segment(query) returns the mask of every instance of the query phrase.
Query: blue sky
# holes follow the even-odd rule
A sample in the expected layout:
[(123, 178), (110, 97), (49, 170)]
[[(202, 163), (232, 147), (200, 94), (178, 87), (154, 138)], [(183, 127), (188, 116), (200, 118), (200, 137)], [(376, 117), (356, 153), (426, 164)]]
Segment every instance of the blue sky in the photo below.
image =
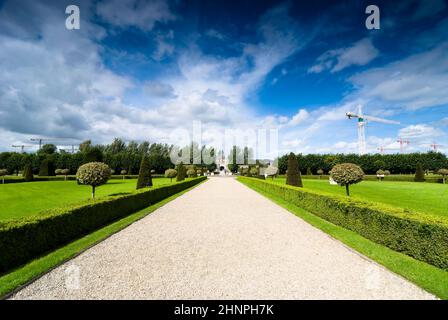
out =
[[(367, 128), (367, 146), (370, 153), (382, 146), (388, 152), (398, 152), (398, 137), (411, 140), (407, 151), (427, 151), (433, 142), (440, 144), (439, 151), (448, 152), (448, 4), (446, 0), (362, 1), (191, 1), (142, 0), (80, 1), (25, 1), (0, 1), (0, 150), (11, 150), (11, 144), (31, 144), (30, 137), (43, 136), (62, 144), (89, 138), (98, 143), (108, 143), (115, 137), (136, 141), (171, 142), (170, 134), (178, 128), (190, 128), (193, 121), (202, 122), (203, 143), (211, 144), (225, 129), (274, 128), (279, 130), (279, 145), (281, 152), (357, 152), (356, 122), (347, 120), (344, 115), (362, 105), (366, 114), (401, 121), (401, 126), (370, 122)], [(79, 5), (81, 15), (81, 30), (65, 29), (65, 7), (70, 4)], [(381, 30), (367, 30), (365, 9), (370, 3), (380, 7)]]

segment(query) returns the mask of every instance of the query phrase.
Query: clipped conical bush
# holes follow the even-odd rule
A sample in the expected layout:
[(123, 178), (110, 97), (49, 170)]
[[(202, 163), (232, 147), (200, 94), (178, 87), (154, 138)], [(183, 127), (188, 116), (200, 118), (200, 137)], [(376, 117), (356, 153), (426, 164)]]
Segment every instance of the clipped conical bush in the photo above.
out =
[(25, 164), (23, 174), (23, 179), (28, 182), (29, 181), (33, 181), (34, 179), (33, 173), (32, 171), (32, 167), (30, 163), (26, 163), (28, 164)]
[(183, 181), (185, 179), (186, 173), (186, 169), (182, 162), (178, 164), (177, 168), (176, 172), (177, 171), (176, 181)]
[(147, 156), (143, 156), (140, 167), (137, 183), (137, 189), (148, 187), (152, 187), (152, 181), (150, 165), (149, 160)]
[(425, 181), (425, 177), (423, 168), (421, 164), (422, 163), (418, 163), (416, 168), (416, 172), (414, 180), (416, 182), (423, 182)]
[(301, 180), (301, 175), (298, 162), (296, 156), (292, 153), (290, 153), (288, 157), (288, 164), (287, 175), (286, 184), (299, 187), (303, 187), (302, 178)]
[(41, 163), (39, 172), (39, 176), (54, 176), (55, 174), (55, 169), (53, 163), (50, 159), (44, 159)]

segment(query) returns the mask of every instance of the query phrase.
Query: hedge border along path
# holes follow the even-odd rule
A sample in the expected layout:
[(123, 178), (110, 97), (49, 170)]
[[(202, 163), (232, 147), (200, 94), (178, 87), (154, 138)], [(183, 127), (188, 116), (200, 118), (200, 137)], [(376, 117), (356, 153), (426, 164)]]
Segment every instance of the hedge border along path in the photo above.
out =
[(193, 179), (149, 189), (140, 190), (128, 195), (105, 198), (91, 202), (76, 205), (66, 208), (61, 208), (49, 210), (38, 216), (14, 220), (0, 221), (0, 250), (1, 254), (0, 265), (0, 274), (4, 273), (46, 253), (94, 231), (107, 224), (125, 217), (199, 183), (207, 178), (205, 176)]
[(311, 191), (289, 186), (283, 186), (276, 183), (253, 178), (239, 177), (240, 181), (250, 186), (254, 186), (265, 192), (273, 194), (330, 222), (355, 232), (372, 241), (448, 271), (448, 223), (445, 219), (437, 218), (420, 213), (408, 213), (402, 209), (374, 203), (364, 202), (358, 200)]

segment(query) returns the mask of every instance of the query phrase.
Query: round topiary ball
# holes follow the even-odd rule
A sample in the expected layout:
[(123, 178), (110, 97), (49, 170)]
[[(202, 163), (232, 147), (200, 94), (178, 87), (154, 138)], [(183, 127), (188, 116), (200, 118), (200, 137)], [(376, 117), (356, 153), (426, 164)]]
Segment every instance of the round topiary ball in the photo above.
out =
[(104, 163), (100, 162), (90, 162), (79, 167), (76, 176), (77, 182), (84, 185), (88, 185), (92, 186), (92, 198), (94, 198), (95, 192), (95, 188), (106, 183), (109, 179), (111, 175), (111, 171), (109, 166)]
[(165, 176), (166, 178), (170, 178), (171, 180), (177, 176), (177, 171), (174, 169), (167, 169), (165, 172)]
[(192, 178), (197, 176), (196, 170), (194, 169), (189, 169), (187, 172), (188, 177)]
[(363, 180), (364, 174), (363, 170), (358, 165), (350, 163), (337, 164), (339, 165), (334, 166), (330, 173), (331, 178), (341, 186), (346, 186), (347, 194), (349, 197), (349, 186), (360, 182)]

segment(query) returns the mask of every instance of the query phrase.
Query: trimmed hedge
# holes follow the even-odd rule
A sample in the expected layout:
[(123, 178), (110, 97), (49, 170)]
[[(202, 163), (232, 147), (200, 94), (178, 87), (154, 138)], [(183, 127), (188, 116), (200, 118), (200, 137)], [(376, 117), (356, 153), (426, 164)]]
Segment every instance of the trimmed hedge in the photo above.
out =
[(0, 274), (19, 266), (45, 253), (91, 232), (101, 227), (160, 201), (166, 198), (191, 187), (206, 179), (206, 176), (179, 182), (146, 190), (140, 190), (130, 194), (102, 199), (73, 206), (49, 210), (38, 216), (16, 220), (0, 221)]
[(273, 194), (330, 222), (356, 232), (366, 238), (400, 252), (448, 271), (448, 219), (437, 218), (416, 212), (409, 212), (404, 209), (373, 203), (360, 201), (349, 198), (312, 191), (305, 190), (272, 182), (242, 177), (237, 177), (241, 182), (251, 187)]
[[(390, 175), (384, 177), (383, 181), (404, 182), (414, 182), (415, 175)], [(443, 183), (443, 180), (441, 176), (433, 175), (428, 175), (430, 176), (425, 176), (425, 182), (428, 183)], [(329, 175), (321, 175), (323, 176), (315, 175), (302, 175), (302, 179), (324, 180), (328, 180), (329, 179)], [(365, 175), (363, 180), (366, 181), (377, 181), (378, 179), (376, 175)], [(281, 175), (278, 177), (286, 177), (285, 175)]]
[[(76, 176), (74, 175), (68, 175), (66, 180), (64, 175), (60, 175), (62, 176), (50, 176), (44, 177), (34, 176), (33, 182), (46, 181), (55, 181), (76, 180)], [(19, 183), (26, 182), (22, 176), (5, 176), (5, 182), (3, 183)], [(118, 179), (122, 180), (124, 176), (120, 175), (111, 175), (111, 180), (115, 180)], [(137, 179), (139, 175), (125, 175), (125, 180), (128, 179)], [(164, 178), (164, 175), (152, 175), (152, 178)]]

